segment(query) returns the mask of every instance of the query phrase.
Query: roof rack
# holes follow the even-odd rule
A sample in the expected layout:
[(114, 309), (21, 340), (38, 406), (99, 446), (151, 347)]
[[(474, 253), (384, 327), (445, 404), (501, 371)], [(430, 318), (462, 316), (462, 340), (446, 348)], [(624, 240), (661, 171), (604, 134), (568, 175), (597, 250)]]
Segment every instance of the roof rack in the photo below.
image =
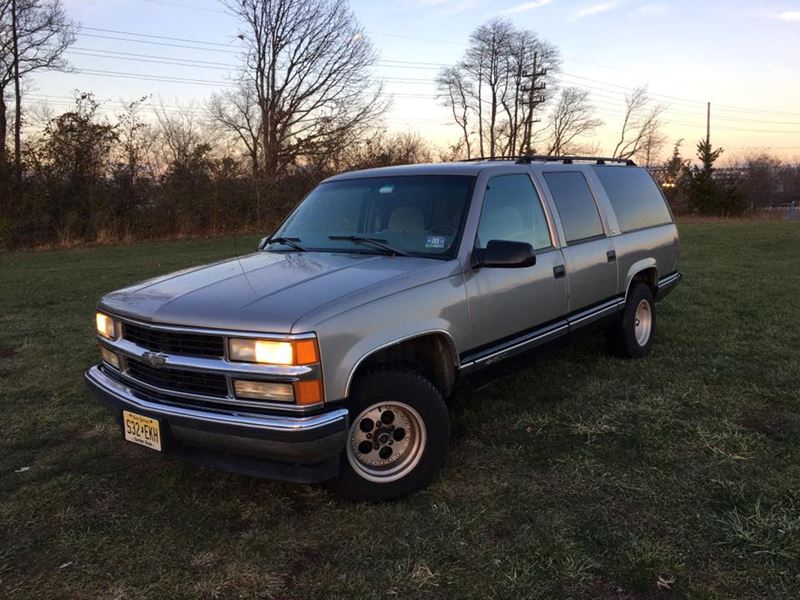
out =
[(635, 166), (635, 162), (630, 159), (607, 157), (568, 156), (528, 155), (517, 155), (515, 156), (501, 156), (483, 157), (463, 160), (463, 162), (498, 161), (513, 161), (517, 164), (530, 164), (534, 162), (559, 162), (565, 164), (572, 164), (575, 162), (592, 162), (599, 165), (603, 165), (607, 163), (618, 164), (623, 164), (629, 166)]

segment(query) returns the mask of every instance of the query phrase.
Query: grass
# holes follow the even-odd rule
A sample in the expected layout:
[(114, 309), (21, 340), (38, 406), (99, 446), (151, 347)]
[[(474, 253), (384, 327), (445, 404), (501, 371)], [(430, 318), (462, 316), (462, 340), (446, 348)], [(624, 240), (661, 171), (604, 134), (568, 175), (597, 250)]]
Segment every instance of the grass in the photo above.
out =
[(800, 368), (800, 226), (786, 223), (722, 221), (681, 225), (684, 282), (659, 308), (659, 329), (653, 355), (642, 362), (625, 362), (604, 356), (600, 338), (589, 338), (453, 401), (454, 436), (448, 464), (430, 488), (405, 501), (380, 505), (347, 505), (323, 489), (246, 478), (188, 466), (123, 442), (108, 413), (85, 390), (81, 374), (97, 358), (91, 328), (94, 303), (102, 293), (146, 277), (230, 255), (255, 246), (255, 238), (181, 241), (76, 250), (0, 255), (0, 597), (7, 598), (597, 598), (796, 598), (800, 587)]

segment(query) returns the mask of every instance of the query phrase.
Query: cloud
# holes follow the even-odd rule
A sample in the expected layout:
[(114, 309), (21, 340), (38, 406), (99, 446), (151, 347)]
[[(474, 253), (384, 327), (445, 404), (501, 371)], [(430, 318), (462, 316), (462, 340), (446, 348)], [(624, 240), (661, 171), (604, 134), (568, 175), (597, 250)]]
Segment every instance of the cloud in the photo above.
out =
[(783, 12), (772, 14), (773, 18), (780, 20), (787, 21), (800, 21), (800, 11), (783, 11)]
[(525, 12), (543, 7), (551, 3), (553, 0), (534, 0), (532, 1), (524, 2), (502, 10), (498, 12), (505, 15)]
[(609, 1), (588, 5), (580, 9), (572, 18), (575, 20), (600, 14), (614, 9), (618, 7), (621, 2), (618, 0), (609, 0)]
[(657, 16), (663, 14), (667, 9), (667, 5), (660, 3), (650, 3), (642, 6), (636, 10), (636, 13), (643, 16)]

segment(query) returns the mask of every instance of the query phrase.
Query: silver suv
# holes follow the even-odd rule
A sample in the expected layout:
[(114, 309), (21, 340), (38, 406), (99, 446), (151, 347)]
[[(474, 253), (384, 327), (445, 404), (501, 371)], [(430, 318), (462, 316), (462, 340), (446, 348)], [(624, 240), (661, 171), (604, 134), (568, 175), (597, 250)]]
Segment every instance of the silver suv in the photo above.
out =
[(649, 354), (656, 326), (656, 301), (678, 284), (678, 232), (663, 196), (647, 171), (623, 160), (524, 156), (520, 158), (384, 168), (337, 175), (316, 187), (254, 254), (171, 274), (108, 294), (99, 302), (96, 324), (102, 362), (86, 373), (87, 384), (113, 409), (126, 440), (198, 463), (244, 474), (305, 483), (327, 481), (339, 494), (352, 499), (389, 499), (404, 496), (428, 484), (446, 457), (449, 439), (448, 399), (468, 374), (595, 324), (605, 327), (610, 349), (619, 356), (638, 359)]

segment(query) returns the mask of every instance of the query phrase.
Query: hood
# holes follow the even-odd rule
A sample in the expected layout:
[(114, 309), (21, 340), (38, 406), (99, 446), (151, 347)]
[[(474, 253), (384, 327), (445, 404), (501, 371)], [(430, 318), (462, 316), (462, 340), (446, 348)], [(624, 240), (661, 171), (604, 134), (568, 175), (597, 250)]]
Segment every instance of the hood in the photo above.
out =
[(380, 296), (426, 282), (441, 275), (442, 261), (421, 258), (339, 253), (281, 253), (259, 252), (244, 257), (186, 270), (146, 281), (108, 294), (100, 302), (100, 308), (121, 316), (148, 322), (187, 326), (260, 332), (291, 333), (292, 325), (305, 314), (322, 306), (348, 297), (353, 301), (363, 302), (366, 296)]

